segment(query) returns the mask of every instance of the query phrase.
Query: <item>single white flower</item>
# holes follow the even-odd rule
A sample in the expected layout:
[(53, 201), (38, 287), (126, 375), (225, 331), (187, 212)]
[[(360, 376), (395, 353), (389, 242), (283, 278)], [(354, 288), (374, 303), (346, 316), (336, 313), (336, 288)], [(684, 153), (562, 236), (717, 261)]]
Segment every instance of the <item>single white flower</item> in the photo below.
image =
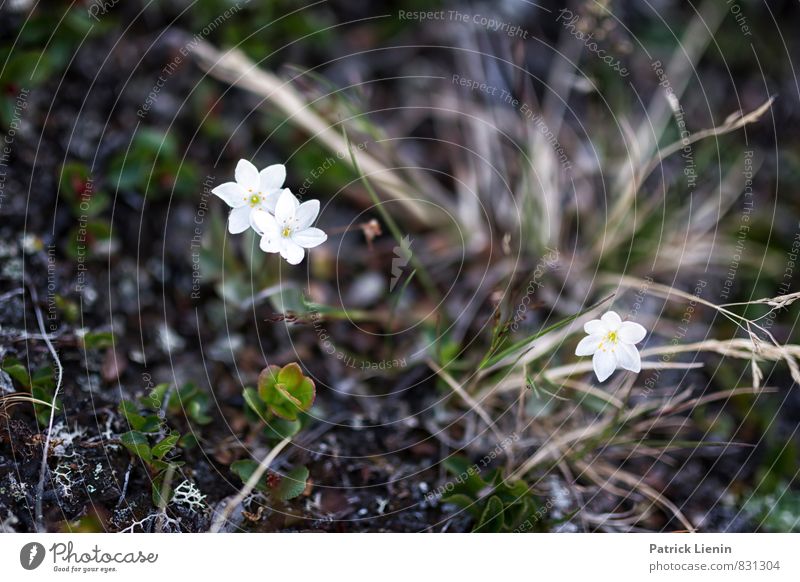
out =
[(301, 204), (288, 188), (283, 190), (277, 201), (274, 215), (258, 210), (253, 213), (251, 219), (253, 227), (262, 237), (259, 247), (264, 251), (270, 253), (277, 252), (292, 265), (300, 264), (304, 257), (304, 249), (316, 247), (327, 240), (327, 235), (320, 229), (311, 227), (319, 212), (320, 204), (318, 200), (309, 200)]
[(600, 382), (605, 381), (618, 367), (638, 373), (641, 369), (641, 360), (640, 355), (635, 345), (643, 340), (647, 332), (643, 326), (634, 322), (623, 322), (617, 313), (609, 310), (598, 319), (587, 322), (584, 326), (584, 331), (589, 335), (581, 340), (576, 348), (575, 355), (580, 356), (586, 356), (593, 355), (593, 368)]
[(229, 216), (228, 227), (230, 234), (236, 234), (241, 233), (251, 226), (250, 214), (256, 210), (274, 212), (286, 175), (285, 167), (281, 164), (272, 165), (260, 171), (249, 161), (243, 159), (238, 162), (235, 171), (235, 182), (227, 182), (213, 189), (212, 193), (219, 197), (232, 209)]

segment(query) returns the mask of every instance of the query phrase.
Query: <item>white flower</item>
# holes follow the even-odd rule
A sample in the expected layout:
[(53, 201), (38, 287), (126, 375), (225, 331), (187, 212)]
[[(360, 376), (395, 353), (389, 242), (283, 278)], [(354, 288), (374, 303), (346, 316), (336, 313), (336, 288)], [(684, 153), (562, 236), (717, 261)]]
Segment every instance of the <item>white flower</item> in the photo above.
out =
[(579, 356), (586, 356), (593, 355), (593, 367), (599, 381), (603, 382), (619, 367), (638, 373), (641, 369), (641, 361), (639, 353), (635, 345), (643, 340), (647, 333), (644, 327), (637, 323), (631, 322), (622, 322), (618, 314), (613, 311), (608, 311), (598, 319), (587, 322), (584, 327), (584, 331), (589, 335), (581, 340), (576, 348), (575, 354)]
[(292, 265), (298, 264), (303, 260), (305, 248), (314, 248), (327, 240), (327, 235), (320, 229), (311, 227), (319, 212), (320, 204), (318, 200), (309, 200), (301, 204), (288, 188), (283, 190), (277, 201), (274, 216), (267, 212), (256, 210), (251, 217), (252, 225), (262, 236), (260, 247), (263, 251), (271, 253), (277, 252)]
[(251, 224), (250, 216), (253, 211), (258, 210), (274, 212), (286, 175), (285, 167), (281, 164), (272, 165), (260, 171), (249, 161), (243, 159), (238, 162), (235, 172), (235, 182), (227, 182), (213, 189), (212, 193), (216, 195), (232, 208), (229, 216), (228, 229), (231, 234), (243, 233)]

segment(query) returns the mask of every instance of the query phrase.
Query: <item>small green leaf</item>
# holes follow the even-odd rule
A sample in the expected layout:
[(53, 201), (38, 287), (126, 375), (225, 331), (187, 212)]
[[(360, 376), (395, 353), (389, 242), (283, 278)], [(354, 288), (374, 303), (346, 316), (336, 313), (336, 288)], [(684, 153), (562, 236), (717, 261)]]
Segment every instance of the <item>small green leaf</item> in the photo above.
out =
[(287, 420), (296, 420), (299, 413), (311, 409), (315, 396), (315, 387), (312, 380), (304, 376), (298, 364), (292, 363), (281, 368), (270, 366), (264, 369), (259, 376), (258, 393), (261, 399), (273, 413)]
[(271, 365), (261, 371), (258, 378), (258, 395), (265, 403), (269, 403), (272, 396), (272, 392), (276, 383), (278, 382), (278, 377), (280, 370), (279, 366)]
[[(230, 465), (230, 469), (241, 479), (243, 483), (247, 482), (259, 466), (258, 462), (251, 460), (240, 460), (234, 462)], [(266, 491), (267, 489), (266, 483), (267, 479), (266, 471), (261, 477), (255, 487), (255, 489), (262, 491)]]
[(157, 459), (163, 459), (167, 453), (169, 453), (175, 446), (180, 438), (180, 433), (174, 432), (166, 437), (151, 448), (151, 455)]
[(302, 424), (300, 420), (289, 421), (279, 417), (274, 417), (268, 421), (264, 433), (267, 438), (277, 440), (281, 440), (295, 435), (302, 429)]
[(109, 331), (104, 331), (102, 332), (87, 332), (82, 339), (84, 348), (88, 350), (94, 350), (107, 348), (112, 346), (114, 341), (113, 333)]
[(286, 501), (295, 498), (302, 494), (305, 489), (309, 474), (308, 468), (302, 465), (291, 470), (286, 474), (281, 477), (278, 483), (272, 490), (273, 493), (277, 500)]
[(444, 461), (444, 466), (446, 470), (454, 476), (456, 482), (454, 492), (460, 493), (464, 493), (474, 498), (478, 496), (481, 491), (485, 489), (488, 485), (480, 475), (480, 472), (476, 465), (470, 462), (466, 457), (458, 455), (454, 455)]
[(7, 373), (15, 380), (25, 388), (29, 388), (31, 385), (31, 378), (26, 368), (20, 361), (15, 358), (6, 358), (3, 362), (2, 369)]
[(148, 440), (146, 436), (140, 432), (136, 431), (130, 431), (120, 435), (120, 440), (125, 447), (133, 454), (139, 457), (144, 461), (149, 463), (152, 459), (152, 455)]
[(278, 371), (278, 382), (286, 385), (290, 387), (298, 386), (304, 377), (302, 370), (297, 363), (289, 363)]
[(249, 387), (244, 389), (243, 394), (244, 399), (250, 409), (258, 415), (264, 422), (268, 421), (269, 412), (265, 403), (260, 399), (258, 392), (254, 389)]
[(170, 384), (166, 383), (159, 384), (151, 391), (147, 397), (141, 399), (141, 404), (148, 409), (155, 411), (161, 410), (167, 391), (169, 390)]
[(478, 504), (476, 500), (464, 494), (457, 493), (443, 497), (442, 496), (441, 502), (455, 505), (465, 510), (475, 519), (479, 517), (481, 512)]
[(493, 533), (499, 532), (503, 529), (504, 521), (504, 510), (502, 501), (496, 496), (490, 497), (482, 514), (472, 532)]
[(40, 368), (35, 372), (31, 378), (31, 386), (38, 387), (51, 391), (55, 389), (55, 381), (52, 367), (48, 365)]
[[(173, 491), (171, 484), (167, 486), (166, 490), (162, 491), (164, 487), (164, 478), (166, 471), (166, 466), (160, 474), (152, 480), (151, 496), (153, 504), (157, 507), (168, 504), (172, 497)], [(163, 501), (162, 498), (162, 492), (163, 494)]]
[(188, 403), (187, 412), (190, 418), (198, 424), (203, 425), (209, 424), (212, 420), (212, 418), (206, 414), (207, 405), (207, 401), (200, 400), (200, 397), (196, 397)]
[(145, 423), (144, 417), (140, 414), (135, 404), (126, 400), (122, 400), (118, 407), (119, 411), (128, 422), (132, 430), (140, 431)]

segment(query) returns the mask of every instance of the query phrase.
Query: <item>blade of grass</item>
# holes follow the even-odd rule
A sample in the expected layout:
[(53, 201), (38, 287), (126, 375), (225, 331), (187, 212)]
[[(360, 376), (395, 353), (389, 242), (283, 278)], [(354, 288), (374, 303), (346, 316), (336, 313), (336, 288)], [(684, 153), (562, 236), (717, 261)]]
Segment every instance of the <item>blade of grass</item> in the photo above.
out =
[(478, 367), (479, 370), (484, 370), (498, 363), (516, 352), (521, 351), (519, 358), (524, 354), (524, 349), (536, 339), (548, 333), (556, 330), (570, 323), (583, 315), (592, 311), (601, 305), (613, 298), (615, 294), (611, 294), (595, 304), (568, 317), (513, 344), (499, 353), (493, 355), (491, 350), (486, 356)]

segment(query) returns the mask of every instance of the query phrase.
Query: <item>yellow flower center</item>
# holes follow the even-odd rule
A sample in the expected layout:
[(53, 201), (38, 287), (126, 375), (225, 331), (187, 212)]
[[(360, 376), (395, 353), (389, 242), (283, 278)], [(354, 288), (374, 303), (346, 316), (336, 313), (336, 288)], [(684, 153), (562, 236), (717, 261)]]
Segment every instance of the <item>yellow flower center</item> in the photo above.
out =
[(249, 200), (251, 206), (254, 206), (258, 204), (260, 200), (260, 197), (256, 194), (252, 194)]
[(282, 231), (282, 235), (284, 238), (288, 238), (289, 237), (291, 233), (291, 229), (287, 226), (285, 227), (284, 227)]
[[(611, 331), (600, 341), (599, 349), (603, 351), (607, 351), (608, 347), (614, 348), (619, 341), (619, 337), (617, 331)], [(609, 347), (608, 344), (612, 344)]]

